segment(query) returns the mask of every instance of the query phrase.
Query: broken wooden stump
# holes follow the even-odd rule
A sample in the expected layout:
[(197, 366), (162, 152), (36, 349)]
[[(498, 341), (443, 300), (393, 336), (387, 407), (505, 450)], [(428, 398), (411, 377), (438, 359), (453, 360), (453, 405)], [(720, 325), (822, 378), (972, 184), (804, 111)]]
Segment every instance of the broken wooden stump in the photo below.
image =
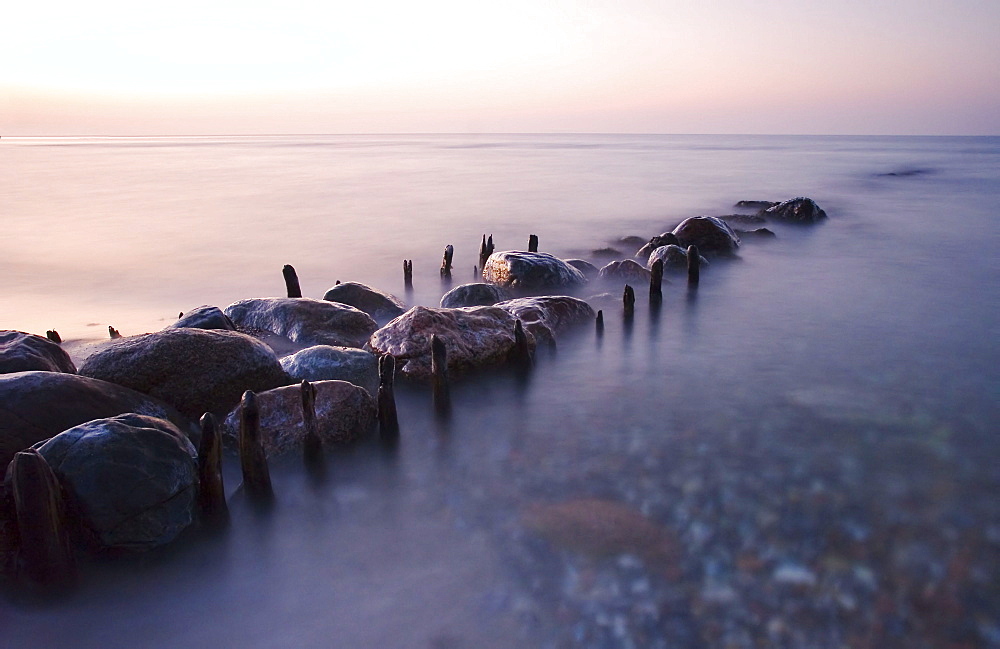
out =
[(379, 358), (378, 366), (379, 374), (379, 384), (377, 392), (377, 408), (380, 436), (383, 443), (392, 444), (399, 439), (399, 429), (398, 418), (394, 395), (395, 358), (390, 354), (386, 354)]
[(446, 415), (450, 413), (450, 390), (447, 372), (447, 351), (444, 343), (436, 334), (431, 336), (431, 372), (433, 401), (435, 410), (439, 415)]
[(699, 283), (700, 275), (700, 255), (698, 249), (695, 245), (689, 245), (687, 249), (687, 263), (688, 281), (689, 285), (696, 285)]
[(404, 285), (407, 290), (412, 290), (413, 286), (413, 269), (412, 260), (405, 260), (404, 258), (403, 263)]
[(440, 270), (440, 274), (442, 278), (451, 279), (454, 249), (453, 245), (450, 244), (445, 247), (442, 263)]
[(201, 438), (198, 450), (198, 469), (199, 481), (198, 510), (201, 521), (209, 527), (221, 527), (229, 522), (229, 513), (226, 501), (222, 470), (222, 442), (215, 416), (210, 413), (205, 413), (200, 420), (201, 430)]
[(283, 265), (282, 272), (286, 287), (287, 297), (292, 298), (301, 298), (302, 294), (297, 274), (293, 266), (289, 265)]
[(255, 392), (246, 390), (242, 398), (240, 409), (239, 451), (243, 480), (242, 487), (250, 499), (262, 504), (270, 503), (274, 497), (266, 456), (263, 447), (260, 430), (260, 417)]
[(323, 449), (323, 444), (318, 432), (315, 402), (317, 392), (316, 387), (304, 379), (300, 385), (302, 407), (303, 411), (303, 424), (305, 431), (303, 442), (303, 458), (305, 467), (312, 477), (319, 478), (323, 476), (325, 472)]
[(538, 236), (532, 233), (529, 237), (528, 248), (528, 252), (538, 252)]

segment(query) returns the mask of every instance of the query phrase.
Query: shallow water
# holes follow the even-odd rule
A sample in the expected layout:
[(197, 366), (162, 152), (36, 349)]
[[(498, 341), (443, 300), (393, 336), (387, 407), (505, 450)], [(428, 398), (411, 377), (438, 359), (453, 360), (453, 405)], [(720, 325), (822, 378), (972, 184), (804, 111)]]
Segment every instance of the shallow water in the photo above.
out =
[[(193, 540), (137, 563), (90, 566), (80, 593), (55, 605), (0, 604), (1, 647), (105, 646), (123, 641), (148, 647), (201, 646), (481, 647), (486, 646), (752, 646), (753, 641), (778, 646), (938, 646), (948, 641), (998, 647), (996, 562), (1000, 555), (1000, 522), (997, 423), (1000, 419), (1000, 230), (995, 222), (1000, 183), (1000, 138), (909, 138), (529, 135), (2, 139), (0, 167), (13, 182), (0, 189), (5, 234), (0, 243), (1, 327), (40, 332), (55, 327), (65, 339), (102, 337), (109, 323), (127, 335), (160, 328), (191, 307), (282, 293), (281, 265), (296, 266), (305, 295), (318, 297), (338, 279), (366, 282), (418, 304), (435, 305), (445, 289), (436, 273), (445, 243), (456, 246), (456, 284), (471, 280), (482, 233), (493, 233), (499, 250), (524, 248), (529, 233), (539, 234), (541, 251), (582, 258), (628, 234), (649, 238), (689, 215), (730, 213), (736, 200), (813, 197), (831, 217), (813, 228), (773, 225), (775, 240), (745, 240), (737, 260), (712, 262), (694, 294), (674, 277), (657, 312), (640, 296), (633, 323), (624, 323), (617, 302), (601, 303), (608, 326), (600, 339), (589, 328), (560, 340), (556, 353), (544, 352), (526, 383), (507, 375), (475, 377), (455, 387), (451, 421), (436, 421), (423, 390), (403, 387), (399, 396), (403, 443), (394, 458), (366, 446), (332, 460), (330, 483), (311, 487), (293, 462), (275, 468), (278, 507), (270, 518), (237, 509), (231, 533), (215, 541)], [(589, 558), (525, 511), (583, 499), (609, 501), (645, 516), (679, 544), (675, 568), (665, 571), (635, 548)], [(415, 293), (404, 294), (400, 265), (413, 258)]]

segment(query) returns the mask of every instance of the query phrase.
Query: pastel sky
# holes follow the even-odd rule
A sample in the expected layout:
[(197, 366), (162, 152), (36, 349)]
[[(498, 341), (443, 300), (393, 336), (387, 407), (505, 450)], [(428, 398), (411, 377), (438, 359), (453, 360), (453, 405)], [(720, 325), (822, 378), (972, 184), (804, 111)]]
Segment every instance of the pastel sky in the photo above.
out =
[(474, 0), (325, 0), (179, 0), (164, 4), (127, 0), (12, 2), (4, 10), (0, 59), (0, 135), (177, 134), (436, 132), (593, 132), (885, 134), (1000, 134), (1000, 1), (986, 0), (513, 0), (486, 3)]

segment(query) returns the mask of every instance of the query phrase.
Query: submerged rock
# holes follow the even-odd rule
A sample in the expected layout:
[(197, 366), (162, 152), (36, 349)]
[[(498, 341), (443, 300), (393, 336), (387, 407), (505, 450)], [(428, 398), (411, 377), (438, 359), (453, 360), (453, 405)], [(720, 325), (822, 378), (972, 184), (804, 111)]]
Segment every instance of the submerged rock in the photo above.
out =
[(587, 302), (570, 296), (540, 296), (536, 297), (517, 298), (496, 304), (521, 322), (525, 330), (539, 339), (554, 340), (557, 335), (576, 325), (592, 323), (597, 314)]
[(345, 282), (334, 286), (327, 291), (322, 299), (354, 307), (366, 313), (379, 323), (383, 324), (405, 312), (406, 308), (405, 304), (394, 296), (383, 292), (361, 283), (353, 282)]
[(751, 230), (737, 230), (738, 235), (742, 237), (761, 238), (772, 238), (776, 237), (776, 234), (768, 228), (762, 227)]
[(618, 261), (611, 262), (600, 269), (599, 273), (599, 277), (604, 280), (613, 281), (621, 281), (627, 283), (648, 284), (651, 277), (651, 272), (633, 260), (627, 259)]
[[(506, 310), (497, 306), (486, 306), (449, 309), (416, 306), (371, 335), (368, 347), (378, 354), (392, 354), (396, 359), (397, 373), (412, 379), (429, 380), (431, 376), (431, 337), (436, 334), (443, 342), (447, 351), (448, 371), (452, 376), (480, 367), (505, 364), (515, 347), (514, 331), (516, 319)], [(528, 331), (529, 346), (534, 347), (534, 339)]]
[(585, 260), (579, 259), (566, 259), (566, 263), (580, 271), (589, 281), (598, 275), (599, 270), (596, 266)]
[(762, 216), (795, 223), (813, 223), (826, 218), (826, 214), (811, 198), (797, 197), (771, 206), (759, 212)]
[[(315, 403), (317, 431), (326, 449), (352, 443), (360, 439), (370, 431), (376, 419), (376, 405), (373, 398), (366, 389), (345, 381), (330, 380), (311, 383), (316, 389)], [(256, 400), (260, 415), (260, 430), (263, 447), (267, 456), (274, 456), (302, 448), (306, 433), (302, 410), (301, 389), (299, 385), (290, 385), (256, 394)], [(224, 435), (230, 443), (237, 443), (240, 425), (240, 410), (238, 406), (225, 417), (222, 429)]]
[(374, 396), (379, 385), (378, 366), (378, 358), (373, 354), (362, 349), (322, 345), (307, 348), (280, 359), (281, 366), (296, 383), (305, 380), (312, 382), (328, 380), (336, 380), (347, 381), (364, 388)]
[(361, 347), (379, 326), (371, 316), (356, 308), (342, 303), (308, 298), (255, 298), (236, 302), (226, 308), (225, 312), (241, 330), (264, 330), (283, 336), (294, 342), (306, 345), (328, 345), (352, 347)]
[(172, 424), (166, 420), (130, 413), (110, 418), (93, 420), (62, 432), (37, 448), (52, 469), (66, 494), (67, 516), (79, 522), (89, 542), (95, 543), (98, 548), (149, 549), (171, 541), (194, 520), (194, 507), (198, 486), (196, 450), (189, 440)]
[(6, 330), (0, 332), (0, 374), (29, 371), (42, 371), (76, 373), (76, 368), (69, 356), (58, 344), (44, 337), (18, 331)]
[[(656, 249), (650, 256), (647, 263), (647, 268), (651, 269), (653, 265), (657, 260), (662, 260), (664, 271), (686, 271), (688, 258), (686, 249), (682, 248), (677, 245), (667, 245)], [(701, 265), (706, 266), (710, 263), (703, 256), (699, 255)]]
[(679, 224), (673, 231), (679, 245), (683, 248), (693, 245), (697, 246), (700, 253), (710, 253), (724, 255), (730, 255), (735, 253), (740, 243), (739, 238), (731, 227), (724, 221), (716, 217), (701, 216), (687, 218)]
[(533, 290), (562, 288), (586, 284), (587, 280), (583, 273), (567, 263), (547, 253), (515, 251), (494, 252), (487, 261), (483, 269), (483, 277), (487, 282), (518, 289)]
[(671, 232), (666, 232), (655, 236), (649, 240), (635, 253), (634, 258), (645, 261), (653, 251), (660, 247), (668, 245), (678, 245), (677, 237)]
[(241, 397), (245, 390), (263, 391), (287, 383), (288, 379), (272, 350), (256, 339), (240, 333), (227, 331), (180, 328), (116, 340), (102, 350), (89, 357), (80, 368), (80, 374), (131, 388), (167, 402), (192, 419), (197, 419), (205, 412), (227, 412)]
[(724, 215), (717, 217), (730, 224), (745, 225), (752, 225), (764, 223), (767, 220), (758, 213), (753, 214), (734, 214)]
[(219, 307), (204, 305), (183, 314), (175, 323), (171, 324), (168, 328), (193, 328), (236, 331), (236, 326), (232, 321)]
[(771, 201), (749, 200), (742, 200), (737, 202), (734, 206), (738, 208), (761, 210), (771, 207), (777, 204), (777, 202)]
[(42, 371), (34, 371), (0, 375), (0, 467), (5, 467), (17, 452), (90, 420), (110, 417), (131, 412), (169, 420), (186, 433), (195, 434), (193, 423), (172, 407), (156, 399), (120, 385), (73, 374)]
[(471, 283), (458, 286), (450, 290), (441, 297), (440, 308), (455, 308), (477, 306), (489, 306), (512, 297), (509, 292), (502, 287), (494, 284), (482, 283)]

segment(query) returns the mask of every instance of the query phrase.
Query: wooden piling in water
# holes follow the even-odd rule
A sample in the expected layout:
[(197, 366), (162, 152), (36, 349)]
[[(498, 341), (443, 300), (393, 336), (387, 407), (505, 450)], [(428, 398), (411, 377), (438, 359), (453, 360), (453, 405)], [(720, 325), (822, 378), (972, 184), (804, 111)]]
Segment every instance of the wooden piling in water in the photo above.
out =
[(623, 308), (625, 316), (630, 316), (634, 314), (635, 297), (634, 290), (630, 285), (626, 284), (623, 293)]
[(46, 338), (54, 343), (61, 344), (62, 340), (60, 336), (56, 330), (48, 330), (46, 333)]
[(653, 264), (651, 270), (651, 275), (649, 293), (650, 302), (659, 302), (662, 298), (663, 260), (657, 259)]
[(286, 287), (287, 297), (292, 298), (301, 298), (302, 294), (297, 274), (293, 266), (287, 264), (283, 266), (282, 271)]
[(394, 396), (394, 386), (395, 358), (390, 354), (386, 354), (379, 358), (378, 366), (379, 374), (379, 384), (377, 392), (377, 408), (380, 436), (383, 443), (391, 444), (397, 441), (399, 436), (399, 428), (397, 411)]
[(119, 331), (114, 328), (114, 327), (109, 325), (108, 327), (109, 337), (112, 339), (117, 339), (122, 337)]
[(317, 392), (316, 387), (304, 379), (300, 385), (301, 399), (303, 414), (303, 422), (305, 433), (303, 440), (303, 461), (308, 471), (315, 476), (321, 475), (324, 471), (323, 444), (318, 432), (315, 403)]
[(442, 278), (450, 279), (451, 275), (454, 249), (453, 245), (450, 244), (445, 247), (440, 273)]
[(405, 260), (404, 258), (403, 263), (404, 285), (406, 289), (412, 290), (413, 286), (413, 271), (412, 260)]
[(210, 413), (205, 413), (200, 420), (201, 430), (201, 438), (198, 451), (198, 471), (199, 479), (198, 508), (200, 519), (210, 527), (225, 525), (229, 520), (229, 513), (225, 493), (222, 471), (222, 444), (215, 416)]
[(514, 336), (515, 342), (511, 357), (512, 362), (518, 369), (527, 370), (532, 366), (532, 360), (530, 348), (527, 337), (524, 331), (522, 321), (518, 318), (515, 322)]
[(604, 323), (603, 310), (598, 310), (596, 317), (596, 332), (599, 337), (603, 335), (604, 331)]
[(687, 249), (687, 261), (688, 281), (689, 285), (696, 285), (699, 283), (700, 275), (700, 253), (695, 245), (689, 245)]
[(242, 485), (249, 498), (258, 502), (265, 503), (272, 501), (274, 496), (269, 471), (260, 433), (260, 417), (255, 393), (247, 390), (243, 395), (240, 407), (240, 420), (239, 451), (243, 481)]
[(492, 235), (488, 237), (484, 234), (480, 250), (479, 261), (479, 267), (483, 270), (485, 270), (485, 266), (487, 261), (494, 251), (494, 247)]
[(538, 236), (532, 233), (529, 237), (528, 248), (528, 252), (538, 252)]
[(444, 342), (436, 335), (431, 336), (431, 365), (433, 401), (435, 409), (439, 414), (447, 414), (450, 410), (450, 391), (447, 372), (447, 351)]

